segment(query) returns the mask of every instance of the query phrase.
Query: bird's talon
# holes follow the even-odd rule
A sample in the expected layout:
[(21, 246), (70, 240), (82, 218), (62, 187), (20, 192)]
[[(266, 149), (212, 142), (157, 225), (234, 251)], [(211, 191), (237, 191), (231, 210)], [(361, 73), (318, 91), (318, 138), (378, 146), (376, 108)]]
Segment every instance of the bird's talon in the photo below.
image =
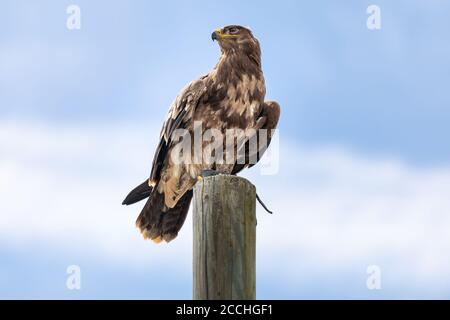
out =
[(211, 170), (207, 169), (208, 170), (202, 170), (201, 177), (202, 175), (202, 178), (213, 176), (219, 175), (221, 173), (215, 170)]

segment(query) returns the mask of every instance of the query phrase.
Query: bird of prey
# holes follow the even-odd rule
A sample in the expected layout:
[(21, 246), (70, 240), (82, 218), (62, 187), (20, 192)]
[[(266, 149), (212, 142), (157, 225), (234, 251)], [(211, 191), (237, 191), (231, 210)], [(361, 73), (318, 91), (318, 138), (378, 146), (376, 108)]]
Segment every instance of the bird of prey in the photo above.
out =
[[(174, 133), (183, 128), (188, 134), (195, 134), (194, 123), (201, 123), (200, 131), (203, 133), (212, 128), (224, 134), (228, 129), (255, 130), (267, 130), (266, 146), (270, 143), (271, 138), (279, 118), (280, 108), (277, 102), (264, 100), (266, 91), (264, 78), (261, 66), (261, 52), (259, 43), (250, 29), (237, 25), (231, 25), (214, 31), (211, 37), (218, 42), (222, 53), (216, 65), (208, 74), (188, 84), (179, 94), (171, 105), (160, 134), (160, 140), (155, 153), (150, 178), (131, 191), (123, 202), (126, 206), (148, 198), (137, 220), (136, 224), (145, 239), (150, 239), (157, 243), (164, 241), (169, 242), (176, 237), (184, 222), (192, 199), (194, 184), (207, 172), (213, 172), (233, 175), (255, 164), (248, 161), (251, 155), (248, 146), (251, 137), (241, 140), (240, 145), (233, 137), (232, 142), (235, 151), (245, 148), (244, 159), (235, 159), (231, 161), (208, 161), (176, 162), (171, 156), (180, 140)], [(257, 162), (266, 149), (258, 146), (256, 154)], [(202, 141), (202, 147), (208, 143)]]

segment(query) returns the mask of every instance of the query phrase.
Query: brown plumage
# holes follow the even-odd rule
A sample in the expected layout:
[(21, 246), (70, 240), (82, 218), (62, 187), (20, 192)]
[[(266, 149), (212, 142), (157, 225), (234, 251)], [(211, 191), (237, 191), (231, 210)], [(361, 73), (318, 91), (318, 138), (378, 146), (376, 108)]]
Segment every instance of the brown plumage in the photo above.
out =
[[(191, 163), (176, 163), (171, 156), (180, 140), (174, 138), (177, 129), (185, 129), (190, 136), (194, 136), (194, 123), (201, 122), (202, 133), (209, 129), (216, 129), (225, 135), (227, 129), (257, 130), (268, 129), (268, 144), (279, 119), (280, 108), (276, 102), (264, 101), (266, 89), (261, 64), (261, 53), (259, 43), (250, 30), (240, 26), (228, 26), (213, 33), (211, 38), (218, 41), (221, 49), (221, 55), (217, 64), (208, 74), (188, 84), (177, 97), (170, 107), (160, 135), (160, 140), (155, 153), (150, 178), (130, 192), (122, 204), (131, 204), (149, 197), (137, 220), (136, 224), (144, 236), (157, 242), (164, 240), (168, 242), (176, 237), (185, 220), (192, 197), (192, 189), (203, 170), (213, 170), (226, 174), (234, 174), (255, 164), (249, 162), (251, 155), (248, 146), (251, 136), (239, 142), (233, 139), (234, 154), (238, 154), (238, 150), (245, 147), (245, 159), (237, 159), (229, 163), (199, 161)], [(210, 146), (213, 141), (201, 141), (202, 147)], [(258, 161), (265, 150), (263, 147), (256, 155)], [(194, 143), (191, 151), (194, 152)], [(225, 150), (225, 139), (223, 145)]]

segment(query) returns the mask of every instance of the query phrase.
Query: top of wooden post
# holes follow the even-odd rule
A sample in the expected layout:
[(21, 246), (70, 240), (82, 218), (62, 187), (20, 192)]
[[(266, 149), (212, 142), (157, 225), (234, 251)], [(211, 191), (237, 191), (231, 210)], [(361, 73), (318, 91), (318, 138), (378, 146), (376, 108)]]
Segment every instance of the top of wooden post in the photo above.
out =
[(248, 190), (256, 193), (256, 189), (255, 187), (248, 179), (234, 175), (219, 174), (217, 175), (209, 176), (205, 177), (200, 181), (196, 184), (194, 188), (198, 188), (201, 185), (205, 183), (214, 183), (229, 184), (239, 189), (243, 187)]

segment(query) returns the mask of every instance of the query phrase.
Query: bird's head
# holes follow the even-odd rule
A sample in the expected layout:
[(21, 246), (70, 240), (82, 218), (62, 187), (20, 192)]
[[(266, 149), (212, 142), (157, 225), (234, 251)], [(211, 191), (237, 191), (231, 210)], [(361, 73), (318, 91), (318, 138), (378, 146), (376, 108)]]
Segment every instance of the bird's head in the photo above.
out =
[(223, 53), (233, 52), (237, 52), (252, 53), (256, 52), (259, 54), (260, 50), (259, 43), (257, 39), (253, 35), (250, 29), (237, 25), (232, 25), (216, 30), (212, 33), (211, 37), (213, 41), (216, 40), (219, 44), (221, 49)]

